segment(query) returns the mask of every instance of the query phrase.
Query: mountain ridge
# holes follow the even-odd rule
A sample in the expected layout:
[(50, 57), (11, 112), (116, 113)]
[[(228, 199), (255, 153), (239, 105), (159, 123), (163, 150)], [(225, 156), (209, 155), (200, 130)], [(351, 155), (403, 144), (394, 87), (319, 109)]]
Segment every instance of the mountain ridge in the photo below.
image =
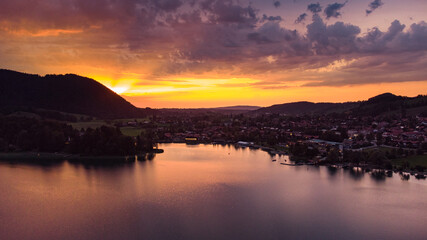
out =
[(427, 95), (420, 95), (413, 97), (400, 96), (388, 92), (369, 98), (368, 100), (353, 102), (344, 102), (340, 103), (322, 102), (317, 103), (305, 101), (294, 102), (281, 104), (277, 104), (250, 112), (250, 114), (264, 114), (268, 113), (272, 114), (274, 113), (292, 115), (314, 114), (318, 114), (346, 112), (350, 112), (354, 114), (365, 115), (378, 115), (386, 112), (401, 111), (408, 109), (425, 106), (427, 109)]
[(72, 74), (57, 75), (49, 74), (42, 76), (34, 74), (23, 73), (5, 69), (0, 69), (0, 108), (14, 108), (25, 107), (38, 108), (87, 115), (105, 118), (128, 117), (137, 117), (143, 115), (143, 110), (139, 109), (111, 90), (93, 79)]

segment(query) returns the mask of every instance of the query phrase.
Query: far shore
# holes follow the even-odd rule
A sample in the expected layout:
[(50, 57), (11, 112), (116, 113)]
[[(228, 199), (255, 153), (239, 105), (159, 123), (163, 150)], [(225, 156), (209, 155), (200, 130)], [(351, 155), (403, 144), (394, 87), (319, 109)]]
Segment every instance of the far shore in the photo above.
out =
[(151, 152), (141, 153), (136, 155), (122, 156), (117, 156), (101, 155), (97, 156), (83, 155), (63, 153), (34, 152), (14, 152), (0, 153), (0, 161), (16, 161), (33, 162), (35, 163), (39, 161), (59, 161), (82, 162), (112, 162), (123, 162), (142, 161), (147, 160), (147, 155), (153, 154), (164, 153), (163, 149), (155, 149)]

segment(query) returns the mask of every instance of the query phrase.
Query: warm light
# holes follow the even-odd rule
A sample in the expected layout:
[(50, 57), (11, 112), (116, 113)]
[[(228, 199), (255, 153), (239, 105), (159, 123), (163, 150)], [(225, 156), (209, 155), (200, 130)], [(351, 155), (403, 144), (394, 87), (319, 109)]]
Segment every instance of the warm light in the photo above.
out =
[(114, 87), (109, 87), (111, 90), (118, 94), (121, 94), (128, 90), (128, 87), (118, 86)]
[(132, 90), (134, 83), (135, 83), (139, 81), (138, 79), (122, 78), (114, 79), (116, 78), (105, 76), (98, 76), (94, 74), (89, 74), (90, 77), (99, 82), (111, 90), (118, 94), (128, 93), (127, 92), (131, 90)]
[(76, 34), (81, 33), (84, 31), (80, 29), (48, 29), (37, 31), (19, 30), (2, 27), (0, 27), (0, 30), (5, 31), (11, 34), (18, 36), (26, 36), (39, 37), (58, 36), (62, 34)]

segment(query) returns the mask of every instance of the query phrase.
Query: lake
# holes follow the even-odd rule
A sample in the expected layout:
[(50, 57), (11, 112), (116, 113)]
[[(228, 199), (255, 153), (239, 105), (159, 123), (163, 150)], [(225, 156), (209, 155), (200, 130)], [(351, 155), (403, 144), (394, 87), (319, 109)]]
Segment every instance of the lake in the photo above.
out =
[(271, 156), (262, 151), (215, 145), (162, 144), (165, 153), (156, 155), (154, 160), (114, 166), (90, 166), (66, 162), (43, 165), (0, 163), (0, 239), (219, 239), (427, 239), (427, 180), (416, 180), (412, 175), (409, 181), (403, 181), (397, 173), (390, 178), (378, 179), (362, 172), (311, 166), (287, 166), (279, 164), (288, 157), (274, 157), (278, 161), (272, 162)]

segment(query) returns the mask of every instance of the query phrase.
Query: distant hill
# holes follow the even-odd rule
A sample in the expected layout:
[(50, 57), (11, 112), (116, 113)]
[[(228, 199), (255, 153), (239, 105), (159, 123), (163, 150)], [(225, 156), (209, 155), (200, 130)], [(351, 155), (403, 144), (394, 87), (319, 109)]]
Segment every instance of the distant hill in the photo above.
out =
[(262, 108), (258, 106), (239, 105), (237, 106), (218, 107), (216, 108), (169, 108), (157, 109), (164, 114), (197, 114), (215, 113), (230, 114), (238, 114), (245, 113), (256, 110)]
[(400, 101), (401, 100), (409, 99), (408, 97), (404, 97), (395, 95), (391, 93), (384, 93), (371, 98), (361, 104), (374, 104), (388, 102)]
[(299, 102), (279, 104), (263, 108), (250, 112), (250, 114), (257, 114), (274, 113), (290, 115), (317, 114), (337, 113), (344, 112), (349, 112), (355, 115), (366, 115), (375, 116), (383, 114), (401, 114), (405, 115), (407, 113), (418, 114), (427, 110), (427, 95), (420, 95), (416, 97), (410, 97), (398, 96), (391, 93), (384, 93), (364, 101), (340, 103), (323, 103)]
[(374, 116), (382, 114), (402, 114), (400, 115), (412, 114), (410, 115), (418, 114), (427, 110), (427, 95), (420, 95), (413, 97), (398, 96), (391, 93), (386, 93), (373, 97), (365, 101), (360, 102), (359, 106), (351, 110), (353, 114), (366, 115), (370, 115)]
[(0, 70), (0, 109), (27, 107), (44, 109), (72, 113), (88, 115), (103, 118), (117, 118), (136, 117), (144, 115), (144, 110), (139, 109), (105, 86), (92, 79), (72, 74), (60, 75), (47, 75), (43, 77), (38, 75), (22, 73), (8, 70)]
[(236, 106), (232, 106), (222, 107), (212, 108), (215, 110), (220, 110), (243, 111), (252, 111), (260, 109), (262, 107), (256, 106), (240, 105)]
[(307, 102), (297, 102), (281, 104), (274, 105), (269, 107), (261, 108), (250, 113), (255, 114), (274, 113), (290, 115), (315, 114), (335, 112), (340, 112), (344, 111), (349, 110), (359, 105), (355, 102), (341, 103), (319, 103)]

